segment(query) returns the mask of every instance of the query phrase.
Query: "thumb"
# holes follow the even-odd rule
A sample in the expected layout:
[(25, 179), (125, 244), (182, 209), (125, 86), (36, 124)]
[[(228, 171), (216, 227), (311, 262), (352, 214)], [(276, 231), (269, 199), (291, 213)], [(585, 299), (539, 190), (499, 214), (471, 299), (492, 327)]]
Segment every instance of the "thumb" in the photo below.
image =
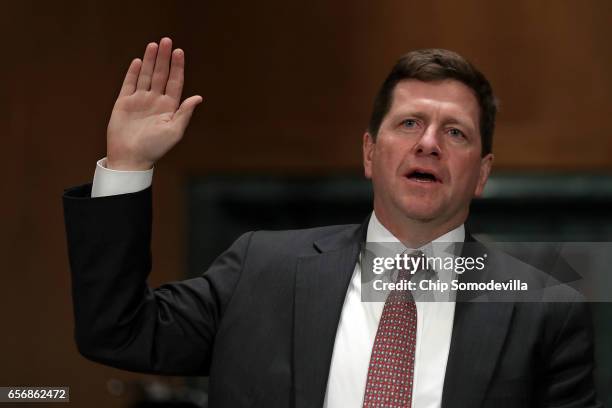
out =
[(172, 119), (176, 126), (180, 128), (182, 132), (185, 130), (189, 122), (193, 112), (196, 106), (200, 104), (203, 100), (202, 96), (196, 95), (188, 98), (183, 101), (174, 115)]

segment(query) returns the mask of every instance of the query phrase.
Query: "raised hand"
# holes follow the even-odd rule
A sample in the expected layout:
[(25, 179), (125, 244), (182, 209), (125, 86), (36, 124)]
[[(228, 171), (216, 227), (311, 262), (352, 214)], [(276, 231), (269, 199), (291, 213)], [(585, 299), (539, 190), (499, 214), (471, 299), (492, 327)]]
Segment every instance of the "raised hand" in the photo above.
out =
[(196, 106), (203, 101), (200, 95), (191, 96), (180, 103), (184, 79), (184, 52), (180, 49), (172, 50), (172, 40), (164, 37), (159, 44), (151, 43), (146, 46), (143, 60), (134, 59), (127, 72), (119, 95), (115, 103), (107, 129), (107, 167), (116, 170), (147, 170), (181, 139)]

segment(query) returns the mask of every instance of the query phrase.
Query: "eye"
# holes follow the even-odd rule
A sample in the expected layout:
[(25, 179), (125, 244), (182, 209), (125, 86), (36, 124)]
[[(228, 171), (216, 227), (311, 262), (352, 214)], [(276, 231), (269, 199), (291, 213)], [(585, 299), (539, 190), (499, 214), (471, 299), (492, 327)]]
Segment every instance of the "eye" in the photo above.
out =
[(450, 128), (448, 131), (448, 132), (452, 137), (465, 138), (465, 134), (460, 130), (455, 128)]
[(415, 119), (407, 119), (402, 122), (402, 126), (405, 128), (410, 129), (416, 128), (418, 123), (417, 122)]

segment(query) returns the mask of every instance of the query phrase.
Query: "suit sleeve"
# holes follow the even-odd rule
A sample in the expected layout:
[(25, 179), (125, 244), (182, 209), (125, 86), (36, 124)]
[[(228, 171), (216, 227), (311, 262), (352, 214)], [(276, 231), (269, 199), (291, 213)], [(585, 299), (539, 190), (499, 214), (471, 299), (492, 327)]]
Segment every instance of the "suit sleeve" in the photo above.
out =
[(90, 199), (91, 184), (64, 191), (63, 202), (71, 272), (75, 325), (75, 339), (79, 352), (87, 358), (113, 367), (147, 373), (179, 375), (207, 375), (216, 331), (240, 276), (251, 234), (242, 235), (226, 252), (222, 254), (202, 276), (188, 280), (166, 284), (156, 289), (149, 288), (146, 282), (152, 264), (150, 248), (152, 215), (151, 188), (134, 193)]
[(544, 385), (538, 406), (545, 407), (565, 408), (592, 407), (603, 407), (597, 400), (593, 377), (594, 357), (592, 324), (589, 304), (581, 300), (564, 304), (566, 312), (558, 333), (549, 354), (549, 363), (543, 379)]

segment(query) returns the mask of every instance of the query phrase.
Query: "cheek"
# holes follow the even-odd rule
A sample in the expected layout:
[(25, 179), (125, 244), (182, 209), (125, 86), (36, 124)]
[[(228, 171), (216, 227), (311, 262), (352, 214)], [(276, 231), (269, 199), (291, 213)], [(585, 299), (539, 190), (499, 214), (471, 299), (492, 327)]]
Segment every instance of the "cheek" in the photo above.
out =
[(395, 171), (402, 162), (405, 155), (405, 148), (398, 144), (387, 143), (383, 148), (379, 149), (378, 153), (378, 159), (379, 167), (383, 167), (389, 170)]
[(465, 194), (469, 196), (470, 199), (473, 198), (476, 193), (476, 190), (478, 185), (479, 177), (479, 173), (478, 169), (476, 169), (469, 173), (465, 183), (464, 185), (465, 187)]
[(464, 161), (460, 163), (456, 164), (450, 168), (452, 176), (453, 174), (455, 180), (453, 187), (457, 190), (464, 190), (464, 194), (472, 194), (478, 184), (479, 179), (480, 175), (480, 166), (474, 164), (466, 165)]
[(389, 149), (378, 149), (375, 154), (372, 161), (372, 169), (373, 175), (385, 175), (391, 173), (392, 171), (393, 160), (392, 153)]

